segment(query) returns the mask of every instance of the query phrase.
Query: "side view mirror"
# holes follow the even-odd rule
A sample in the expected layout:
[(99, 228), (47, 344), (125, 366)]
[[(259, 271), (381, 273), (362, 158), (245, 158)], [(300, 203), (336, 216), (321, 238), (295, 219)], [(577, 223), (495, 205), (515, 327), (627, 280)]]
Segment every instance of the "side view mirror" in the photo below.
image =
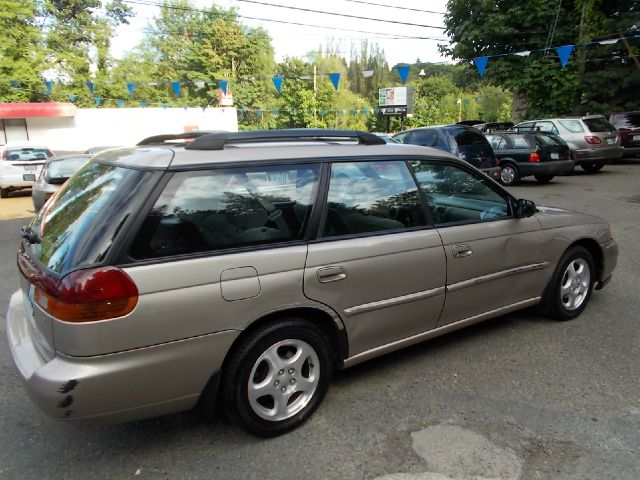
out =
[(516, 205), (516, 218), (526, 218), (531, 216), (536, 213), (536, 206), (534, 202), (529, 200), (523, 199), (518, 199)]

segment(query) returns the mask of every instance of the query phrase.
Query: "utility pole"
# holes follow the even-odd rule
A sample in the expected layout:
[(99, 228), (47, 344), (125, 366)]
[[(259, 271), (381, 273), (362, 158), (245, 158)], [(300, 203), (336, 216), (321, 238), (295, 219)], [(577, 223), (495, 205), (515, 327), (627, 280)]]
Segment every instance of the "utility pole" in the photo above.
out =
[(317, 128), (317, 67), (315, 63), (314, 62), (313, 69), (313, 80), (314, 102), (314, 128)]

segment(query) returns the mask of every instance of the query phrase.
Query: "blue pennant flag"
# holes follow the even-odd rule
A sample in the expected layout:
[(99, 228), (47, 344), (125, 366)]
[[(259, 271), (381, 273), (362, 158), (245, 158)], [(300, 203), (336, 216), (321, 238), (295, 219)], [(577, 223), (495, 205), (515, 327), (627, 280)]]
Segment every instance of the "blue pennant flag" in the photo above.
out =
[(277, 117), (279, 114), (280, 113), (279, 110), (272, 110), (272, 115), (275, 117)]
[(255, 109), (255, 114), (256, 116), (260, 116), (261, 114), (261, 109), (257, 108), (259, 109)]
[(487, 56), (483, 56), (481, 57), (477, 57), (473, 58), (473, 61), (481, 77), (483, 77), (485, 70), (486, 69), (489, 57)]
[(218, 80), (218, 85), (219, 87), (225, 95), (227, 94), (228, 82), (229, 81), (223, 80)]
[(17, 89), (19, 86), (19, 82), (15, 80), (10, 80), (9, 82), (12, 88)]
[(408, 80), (408, 75), (410, 70), (410, 66), (397, 66), (396, 69), (400, 77), (403, 84), (406, 84), (407, 78)]
[(128, 82), (127, 85), (128, 91), (130, 96), (132, 96), (134, 95), (135, 87), (135, 83), (133, 82)]
[(335, 89), (337, 90), (338, 88), (340, 77), (341, 76), (340, 73), (331, 73), (330, 72), (329, 77)]
[(327, 115), (327, 111), (325, 110), (321, 110), (319, 111), (320, 115), (321, 116), (323, 117)]
[(94, 99), (96, 106), (97, 106), (101, 105), (102, 101), (102, 98), (100, 97), (94, 97)]
[(52, 90), (53, 82), (51, 81), (45, 81), (44, 83), (47, 89), (48, 94), (51, 94)]
[(369, 113), (369, 109), (366, 109), (366, 108), (362, 110), (362, 113), (366, 115), (370, 114)]
[(175, 96), (178, 97), (180, 96), (181, 90), (181, 83), (178, 81), (173, 81), (175, 82), (171, 82), (172, 88)]
[(374, 109), (374, 114), (376, 115), (380, 114), (381, 110), (379, 109)]
[(564, 68), (565, 68), (568, 62), (569, 58), (575, 47), (575, 45), (563, 45), (565, 46), (556, 47), (556, 51), (561, 63), (563, 69)]
[(164, 103), (161, 105), (163, 109), (166, 109), (170, 106), (166, 103)]
[(94, 92), (94, 83), (92, 81), (88, 81), (87, 83), (87, 87), (91, 94), (95, 93)]
[(76, 98), (77, 100), (77, 95), (73, 94), (69, 94), (68, 97), (68, 98), (71, 102), (75, 102)]
[(283, 81), (283, 77), (279, 76), (277, 76), (272, 78), (273, 83), (275, 88), (278, 93), (280, 93), (282, 86)]
[(140, 103), (139, 103), (141, 108), (145, 108), (146, 106), (146, 102), (142, 101), (140, 101)]
[(120, 108), (125, 107), (126, 104), (124, 100), (123, 99), (119, 99), (118, 98), (117, 103)]

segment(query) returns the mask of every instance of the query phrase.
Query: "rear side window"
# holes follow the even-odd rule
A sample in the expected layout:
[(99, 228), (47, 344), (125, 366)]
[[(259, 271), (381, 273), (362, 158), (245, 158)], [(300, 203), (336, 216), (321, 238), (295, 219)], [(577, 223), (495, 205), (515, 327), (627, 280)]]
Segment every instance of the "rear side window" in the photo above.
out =
[(548, 132), (552, 133), (557, 134), (559, 133), (557, 128), (556, 127), (552, 122), (545, 121), (543, 122), (536, 122), (535, 127), (536, 131)]
[(518, 125), (515, 127), (513, 128), (516, 129), (518, 131), (529, 131), (534, 130), (534, 128), (535, 124), (532, 122), (530, 123), (525, 123)]
[(514, 148), (519, 149), (528, 149), (532, 148), (532, 145), (530, 144), (528, 136), (524, 135), (511, 135), (510, 138), (513, 144)]
[(409, 138), (407, 142), (412, 144), (430, 147), (437, 147), (442, 149), (445, 143), (441, 140), (437, 130), (416, 130)]
[(595, 132), (593, 133), (602, 132), (611, 132), (617, 130), (614, 126), (603, 118), (588, 118), (583, 120), (590, 132)]
[(424, 209), (419, 197), (416, 185), (404, 161), (378, 161), (376, 162), (340, 162), (332, 165), (327, 202), (324, 213), (324, 222), (321, 234), (324, 237), (330, 237), (386, 231), (402, 230), (426, 225)]
[(41, 243), (27, 245), (30, 256), (55, 272), (63, 274), (76, 268), (90, 266), (102, 262), (125, 221), (134, 213), (136, 200), (144, 197), (152, 186), (156, 177), (150, 172), (90, 162), (79, 170), (76, 176), (65, 184), (53, 200), (40, 210), (30, 227), (41, 236)]
[(248, 167), (175, 173), (156, 202), (144, 222), (132, 246), (131, 255), (135, 258), (140, 259), (190, 254), (229, 248), (303, 239), (317, 191), (320, 165), (286, 165), (288, 166)]
[(474, 145), (485, 145), (487, 141), (481, 133), (472, 131), (470, 130), (462, 129), (454, 132), (454, 138), (456, 142), (459, 147)]
[(584, 130), (579, 120), (559, 120), (558, 122), (571, 133), (582, 133), (585, 131)]
[(489, 142), (491, 146), (494, 150), (506, 149), (508, 148), (508, 144), (506, 140), (506, 139), (499, 135), (486, 135), (486, 137)]
[(536, 135), (536, 140), (539, 145), (544, 146), (566, 146), (565, 141), (561, 138), (555, 135), (547, 133), (548, 134), (540, 134)]

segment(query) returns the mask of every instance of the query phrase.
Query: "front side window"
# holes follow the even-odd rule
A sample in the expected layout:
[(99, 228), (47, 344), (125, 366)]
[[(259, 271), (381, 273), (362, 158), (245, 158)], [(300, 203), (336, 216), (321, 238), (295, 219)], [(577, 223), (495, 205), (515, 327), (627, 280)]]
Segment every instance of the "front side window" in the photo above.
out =
[(510, 217), (510, 212), (508, 199), (490, 186), (489, 182), (483, 178), (481, 174), (474, 174), (457, 166), (423, 161), (418, 161), (411, 164), (421, 190), (427, 200), (435, 225), (480, 222)]
[(316, 194), (319, 175), (319, 165), (289, 165), (285, 166), (250, 167), (184, 172), (174, 174), (145, 220), (132, 246), (131, 255), (139, 259), (198, 253), (226, 248), (299, 240), (303, 238)]
[(424, 210), (418, 194), (416, 185), (404, 161), (375, 161), (373, 162), (337, 162), (332, 164), (327, 201), (324, 214), (324, 221), (321, 233), (322, 237), (330, 237), (383, 231), (402, 230), (426, 225)]
[(557, 129), (553, 123), (551, 122), (536, 122), (536, 130), (544, 132), (548, 132), (552, 133), (557, 134), (559, 133)]

